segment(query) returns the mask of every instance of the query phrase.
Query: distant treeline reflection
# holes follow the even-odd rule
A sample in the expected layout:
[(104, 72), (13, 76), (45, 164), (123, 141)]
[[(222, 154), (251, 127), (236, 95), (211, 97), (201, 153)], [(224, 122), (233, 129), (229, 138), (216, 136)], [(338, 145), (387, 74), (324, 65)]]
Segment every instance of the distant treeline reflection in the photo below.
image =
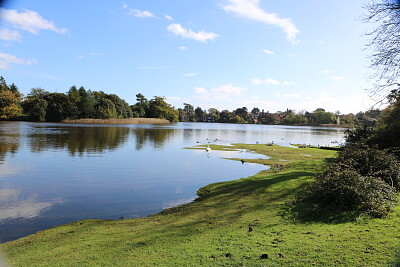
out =
[(171, 129), (134, 128), (122, 127), (58, 127), (54, 128), (38, 127), (28, 134), (28, 143), (32, 152), (39, 152), (51, 149), (67, 149), (71, 156), (83, 156), (86, 154), (95, 154), (113, 151), (124, 145), (127, 141), (130, 135), (136, 139), (136, 144), (135, 149), (140, 150), (147, 145), (153, 145), (155, 149), (163, 147), (169, 136), (175, 130)]
[(19, 129), (15, 129), (11, 130), (9, 128), (5, 127), (1, 127), (0, 130), (0, 163), (6, 159), (6, 157), (7, 153), (14, 154), (19, 150), (20, 144), (20, 134)]

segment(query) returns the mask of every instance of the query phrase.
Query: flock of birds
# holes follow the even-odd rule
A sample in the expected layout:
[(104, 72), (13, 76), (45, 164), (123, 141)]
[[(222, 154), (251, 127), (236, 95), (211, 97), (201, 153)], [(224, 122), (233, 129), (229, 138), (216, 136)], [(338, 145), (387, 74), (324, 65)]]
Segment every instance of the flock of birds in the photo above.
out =
[[(210, 147), (210, 143), (211, 143), (207, 137), (207, 139), (208, 143), (206, 148), (206, 152), (211, 152), (212, 149)], [(273, 146), (274, 145), (274, 141), (270, 141), (272, 142), (268, 142), (264, 145), (270, 146)], [(307, 145), (305, 144), (302, 145), (298, 147), (301, 148), (305, 148), (307, 147)], [(340, 143), (336, 140), (335, 140), (330, 143), (334, 144), (336, 144)], [(215, 140), (214, 138), (214, 143), (218, 141), (220, 141), (220, 140), (216, 138)], [(258, 140), (257, 142), (256, 140), (256, 144), (259, 144)], [(283, 138), (281, 138), (281, 140), (286, 140)], [(197, 141), (198, 144), (201, 142)], [(288, 143), (291, 145), (292, 145), (292, 143)], [(309, 143), (308, 147), (309, 146), (311, 146)], [(320, 146), (318, 143), (318, 147)]]

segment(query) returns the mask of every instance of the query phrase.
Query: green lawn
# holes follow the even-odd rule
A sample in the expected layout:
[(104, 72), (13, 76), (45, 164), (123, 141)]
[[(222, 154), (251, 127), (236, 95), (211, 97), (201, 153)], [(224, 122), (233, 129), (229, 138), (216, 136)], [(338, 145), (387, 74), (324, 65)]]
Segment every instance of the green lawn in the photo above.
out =
[[(373, 219), (361, 218), (357, 221), (341, 223), (302, 222), (291, 219), (285, 204), (289, 201), (310, 182), (315, 174), (321, 171), (326, 158), (333, 158), (336, 152), (314, 148), (290, 148), (275, 146), (235, 144), (235, 148), (247, 149), (270, 156), (269, 160), (244, 160), (248, 162), (267, 164), (279, 163), (283, 165), (283, 171), (263, 171), (254, 176), (233, 181), (211, 184), (199, 190), (200, 198), (195, 202), (166, 210), (159, 214), (140, 219), (114, 220), (87, 220), (56, 227), (0, 246), (12, 266), (262, 266), (395, 266), (400, 263), (400, 211), (398, 207), (386, 219)], [(210, 146), (213, 150), (225, 147)]]

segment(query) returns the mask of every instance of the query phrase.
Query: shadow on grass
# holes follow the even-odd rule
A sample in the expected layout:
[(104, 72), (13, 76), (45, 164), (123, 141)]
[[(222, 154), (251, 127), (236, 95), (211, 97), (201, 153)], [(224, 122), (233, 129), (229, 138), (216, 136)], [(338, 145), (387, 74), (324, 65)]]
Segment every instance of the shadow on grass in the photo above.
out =
[(319, 207), (312, 203), (302, 203), (293, 201), (293, 202), (285, 204), (280, 213), (282, 217), (293, 220), (300, 223), (313, 223), (338, 224), (357, 221), (360, 217), (360, 211), (344, 211), (338, 212), (338, 210), (333, 207)]
[(395, 251), (395, 255), (393, 264), (391, 264), (388, 266), (395, 267), (400, 267), (400, 245)]

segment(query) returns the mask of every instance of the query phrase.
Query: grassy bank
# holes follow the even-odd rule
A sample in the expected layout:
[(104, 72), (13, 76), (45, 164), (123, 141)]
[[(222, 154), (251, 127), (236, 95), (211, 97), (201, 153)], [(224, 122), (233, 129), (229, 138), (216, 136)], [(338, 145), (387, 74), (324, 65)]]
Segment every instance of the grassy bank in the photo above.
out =
[[(285, 203), (289, 201), (311, 181), (314, 174), (320, 172), (325, 159), (334, 157), (336, 152), (314, 148), (297, 149), (275, 146), (238, 144), (234, 147), (251, 150), (271, 156), (266, 160), (246, 160), (244, 161), (271, 165), (280, 164), (283, 169), (264, 171), (251, 177), (208, 185), (198, 191), (200, 198), (195, 202), (166, 210), (158, 214), (140, 219), (118, 220), (87, 220), (56, 227), (0, 246), (11, 264), (17, 266), (314, 266), (332, 266), (336, 265), (353, 266), (384, 266), (400, 264), (400, 231), (398, 224), (400, 217), (399, 207), (387, 219), (371, 219), (361, 218), (356, 221), (338, 223), (304, 222), (293, 220), (285, 208)], [(210, 146), (213, 150), (227, 148), (219, 146)]]
[(164, 119), (150, 118), (132, 118), (128, 119), (84, 119), (68, 120), (64, 120), (61, 122), (66, 123), (89, 124), (167, 124), (171, 123), (169, 121)]

